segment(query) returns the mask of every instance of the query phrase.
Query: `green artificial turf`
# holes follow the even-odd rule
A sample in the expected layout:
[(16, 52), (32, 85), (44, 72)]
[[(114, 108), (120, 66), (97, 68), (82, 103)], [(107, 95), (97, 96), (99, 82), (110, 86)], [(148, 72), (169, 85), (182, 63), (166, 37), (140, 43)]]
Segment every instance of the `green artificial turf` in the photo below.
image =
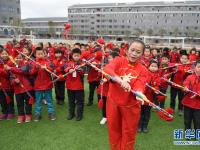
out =
[[(45, 105), (44, 107), (42, 116), (42, 120), (39, 122), (24, 123), (20, 125), (16, 123), (16, 119), (8, 121), (0, 121), (0, 150), (109, 150), (107, 127), (106, 125), (102, 126), (99, 123), (101, 119), (101, 111), (97, 107), (97, 101), (95, 98), (95, 104), (89, 107), (85, 106), (84, 114), (84, 118), (82, 121), (78, 122), (74, 120), (70, 121), (66, 120), (67, 112), (67, 105), (66, 103), (67, 99), (65, 99), (65, 105), (61, 106), (54, 103), (56, 108), (57, 120), (55, 121), (49, 121), (47, 115), (47, 110)], [(135, 146), (135, 150), (199, 150), (200, 146), (173, 146), (173, 133), (174, 129), (183, 129), (183, 118), (176, 115), (176, 119), (172, 122), (165, 122), (157, 117), (156, 113), (152, 110), (152, 116), (149, 125), (149, 133), (147, 134), (142, 133), (138, 134)], [(86, 85), (85, 96), (85, 100), (87, 100), (88, 94), (88, 85)], [(169, 100), (167, 100), (167, 107), (169, 104)]]

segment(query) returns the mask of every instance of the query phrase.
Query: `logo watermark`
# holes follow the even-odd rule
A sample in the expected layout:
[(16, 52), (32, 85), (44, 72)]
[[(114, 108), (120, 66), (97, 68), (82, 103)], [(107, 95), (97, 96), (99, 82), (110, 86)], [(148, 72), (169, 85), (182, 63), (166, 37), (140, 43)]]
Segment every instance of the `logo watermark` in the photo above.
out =
[(174, 145), (200, 145), (200, 129), (188, 129), (184, 131), (183, 129), (175, 129), (174, 132), (174, 143), (173, 141)]

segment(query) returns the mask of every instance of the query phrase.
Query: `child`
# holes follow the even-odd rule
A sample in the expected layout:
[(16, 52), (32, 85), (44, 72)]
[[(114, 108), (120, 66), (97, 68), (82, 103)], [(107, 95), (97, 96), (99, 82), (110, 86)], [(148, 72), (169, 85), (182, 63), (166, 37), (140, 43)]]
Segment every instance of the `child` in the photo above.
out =
[(6, 50), (4, 49), (3, 48), (0, 54), (0, 102), (2, 110), (2, 114), (0, 114), (0, 120), (5, 120), (5, 119), (9, 120), (14, 118), (14, 103), (13, 92), (10, 81), (10, 76), (9, 72), (5, 70), (4, 66), (6, 65), (4, 64), (8, 64), (10, 65), (11, 63), (8, 58), (8, 54)]
[[(166, 54), (164, 54), (161, 56), (159, 72), (160, 77), (163, 77), (169, 79), (172, 71), (172, 68), (166, 69), (162, 69), (168, 67), (171, 65), (170, 62), (170, 57), (169, 55), (165, 53)], [(168, 87), (168, 83), (166, 82), (167, 81), (161, 80), (159, 87), (160, 91), (165, 94), (166, 94)], [(166, 107), (165, 106), (165, 100), (161, 101), (163, 102), (157, 102), (159, 101), (155, 102), (158, 105), (162, 108)]]
[(68, 62), (67, 68), (65, 70), (66, 73), (71, 73), (67, 75), (66, 81), (66, 85), (68, 96), (68, 115), (67, 119), (70, 120), (71, 120), (74, 118), (75, 114), (75, 107), (76, 109), (76, 121), (78, 121), (82, 120), (83, 116), (84, 102), (84, 70), (81, 68), (80, 68), (75, 71), (75, 67), (76, 67), (81, 64), (80, 58), (81, 56), (81, 50), (78, 48), (76, 48), (72, 50), (72, 60)]
[[(55, 68), (54, 72), (59, 76), (63, 75), (64, 73), (64, 66), (66, 61), (65, 60), (63, 57), (64, 53), (65, 52), (59, 49), (56, 49), (54, 53), (55, 57), (54, 55), (55, 59), (53, 60), (53, 64)], [(64, 104), (65, 94), (65, 79), (63, 78), (62, 77), (59, 81), (55, 82), (55, 90), (57, 103), (58, 105), (62, 105)]]
[(196, 49), (194, 48), (192, 49), (191, 50), (189, 56), (190, 63), (191, 62), (193, 62), (197, 60)]
[[(189, 60), (188, 57), (188, 53), (187, 55), (184, 51), (184, 54), (183, 52), (180, 58), (180, 62), (182, 64), (179, 66), (177, 66), (177, 71), (172, 78), (172, 81), (177, 84), (182, 85), (183, 85), (183, 82), (187, 76), (188, 75), (190, 75), (186, 72), (189, 70), (190, 70), (190, 65), (188, 64)], [(170, 107), (174, 109), (175, 111), (175, 104), (176, 96), (178, 95), (179, 104), (178, 105), (178, 112), (179, 116), (182, 116), (183, 112), (183, 106), (181, 101), (182, 101), (184, 94), (181, 90), (182, 89), (179, 89), (175, 86), (171, 86), (170, 93), (171, 93), (170, 98)]]
[[(148, 103), (143, 103), (145, 104), (141, 106), (141, 111), (139, 124), (138, 131), (139, 133), (143, 131), (144, 133), (148, 133), (148, 124), (150, 119), (151, 113), (151, 106), (148, 105)], [(158, 70), (159, 66), (158, 67), (158, 62), (154, 60), (153, 59), (150, 63), (149, 68), (148, 67), (149, 71), (148, 81), (147, 84), (148, 84), (154, 88), (158, 90), (159, 90), (160, 80), (160, 78)], [(150, 101), (154, 102), (156, 98), (156, 94), (155, 91), (154, 91), (148, 87), (146, 87), (146, 89), (145, 94)]]
[[(194, 129), (200, 129), (200, 93), (200, 60), (198, 60), (195, 64), (195, 73), (187, 77), (185, 81), (184, 80), (185, 91), (187, 92), (182, 101), (182, 103), (184, 106), (184, 121), (185, 129), (192, 129), (192, 121), (194, 125)], [(199, 94), (197, 95), (195, 95), (187, 91), (190, 90), (191, 90), (197, 93)]]
[[(15, 58), (15, 62), (17, 63), (18, 67), (14, 67), (4, 66), (6, 67), (5, 69), (10, 71), (11, 73), (11, 78), (12, 78), (11, 82), (13, 86), (17, 104), (18, 112), (18, 118), (17, 123), (21, 124), (23, 121), (28, 122), (32, 121), (31, 120), (32, 112), (32, 102), (31, 98), (33, 98), (31, 94), (30, 93), (32, 93), (33, 88), (27, 77), (29, 75), (28, 72), (28, 63), (27, 65), (20, 54)], [(31, 95), (26, 94), (28, 93)]]
[(152, 58), (150, 48), (149, 46), (145, 46), (144, 54), (143, 55), (141, 59), (141, 63), (145, 66), (148, 67)]
[[(106, 78), (103, 78), (103, 82), (105, 83), (99, 85), (98, 89), (97, 90), (98, 96), (100, 100), (101, 96), (102, 93), (103, 106), (102, 111), (102, 120), (100, 122), (101, 125), (103, 125), (107, 122), (106, 113), (106, 103), (107, 95), (109, 87), (109, 83)], [(120, 55), (116, 52), (111, 52), (109, 56), (108, 57), (108, 63), (109, 63), (116, 57)], [(102, 90), (104, 91), (101, 91)]]
[[(95, 89), (99, 86), (101, 77), (99, 72), (97, 71), (93, 68), (89, 67), (88, 78), (87, 77), (89, 84), (89, 95), (88, 102), (87, 106), (89, 106), (93, 105), (93, 101)], [(101, 66), (102, 56), (101, 48), (96, 48), (95, 51), (96, 51), (95, 54), (95, 58), (93, 62), (92, 62), (93, 64), (98, 66), (99, 67)]]
[(53, 88), (51, 76), (45, 69), (47, 68), (50, 70), (52, 70), (52, 68), (50, 68), (50, 64), (48, 60), (46, 59), (45, 58), (45, 53), (43, 49), (39, 47), (38, 46), (35, 50), (36, 62), (33, 67), (31, 71), (31, 74), (35, 74), (36, 75), (35, 84), (34, 82), (35, 98), (35, 116), (34, 121), (38, 122), (41, 118), (42, 104), (43, 93), (45, 98), (46, 99), (48, 112), (48, 116), (50, 120), (54, 120), (56, 119), (55, 112), (52, 99), (52, 88)]

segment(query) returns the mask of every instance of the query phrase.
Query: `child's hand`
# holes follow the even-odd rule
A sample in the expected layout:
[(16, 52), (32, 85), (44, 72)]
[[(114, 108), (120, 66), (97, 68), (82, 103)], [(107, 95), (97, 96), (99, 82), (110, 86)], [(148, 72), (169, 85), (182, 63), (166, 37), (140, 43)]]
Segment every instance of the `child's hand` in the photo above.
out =
[(188, 92), (190, 90), (186, 87), (184, 87), (183, 91)]
[(92, 62), (93, 65), (97, 65), (97, 63), (96, 62)]
[(69, 69), (69, 73), (75, 72), (74, 71), (74, 69)]
[(47, 66), (46, 65), (42, 65), (41, 68), (43, 69), (47, 69)]
[(7, 66), (9, 65), (4, 65), (5, 70), (9, 71), (10, 69), (11, 71), (11, 67)]
[(20, 83), (20, 81), (17, 77), (14, 81), (18, 84)]

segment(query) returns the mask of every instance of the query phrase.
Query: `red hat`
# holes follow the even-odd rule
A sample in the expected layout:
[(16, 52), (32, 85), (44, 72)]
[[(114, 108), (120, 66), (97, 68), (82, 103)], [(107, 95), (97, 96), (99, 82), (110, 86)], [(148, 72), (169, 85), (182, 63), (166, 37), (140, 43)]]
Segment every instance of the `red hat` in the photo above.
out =
[[(164, 114), (164, 113), (160, 111), (156, 113), (158, 114), (158, 116), (163, 120), (170, 122), (173, 121), (174, 117), (172, 118), (169, 117)], [(165, 111), (166, 111), (170, 114), (172, 115), (174, 111), (174, 109), (170, 108), (166, 108)]]
[(102, 51), (97, 51), (95, 55), (95, 59), (100, 60), (102, 59), (102, 55), (103, 55)]
[(88, 51), (83, 51), (81, 57), (81, 59), (89, 59), (90, 56), (90, 52)]
[(97, 38), (97, 43), (101, 45), (104, 45), (105, 43), (104, 39), (103, 38), (99, 38), (98, 40)]
[(106, 46), (106, 48), (113, 49), (113, 45), (114, 46), (112, 42), (109, 42)]

